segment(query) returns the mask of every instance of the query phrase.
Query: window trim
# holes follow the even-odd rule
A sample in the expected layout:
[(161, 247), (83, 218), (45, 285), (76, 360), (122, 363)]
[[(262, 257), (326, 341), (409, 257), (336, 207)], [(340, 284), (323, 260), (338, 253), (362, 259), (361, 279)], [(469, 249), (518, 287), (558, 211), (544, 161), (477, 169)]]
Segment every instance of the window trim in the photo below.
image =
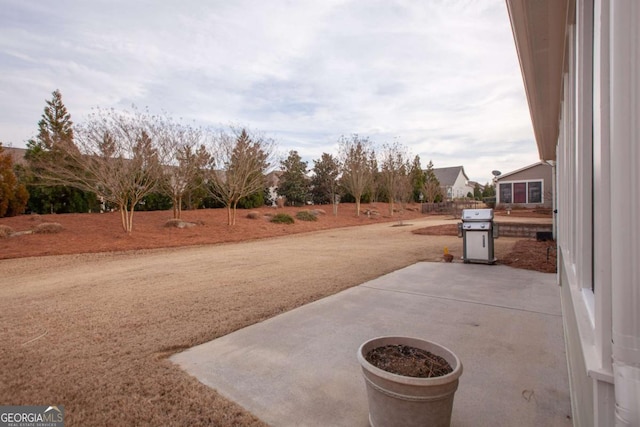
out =
[[(512, 180), (508, 181), (497, 181), (498, 186), (496, 190), (498, 197), (498, 204), (505, 204), (522, 205), (526, 204), (531, 205), (543, 205), (545, 202), (545, 180), (542, 178), (535, 179)], [(541, 202), (529, 202), (529, 183), (536, 182), (541, 183)], [(514, 202), (514, 184), (520, 184), (522, 183), (526, 184), (526, 190), (525, 194), (526, 198), (526, 203), (518, 203)], [(511, 188), (511, 202), (505, 202), (502, 200), (500, 187), (504, 184), (509, 184)]]

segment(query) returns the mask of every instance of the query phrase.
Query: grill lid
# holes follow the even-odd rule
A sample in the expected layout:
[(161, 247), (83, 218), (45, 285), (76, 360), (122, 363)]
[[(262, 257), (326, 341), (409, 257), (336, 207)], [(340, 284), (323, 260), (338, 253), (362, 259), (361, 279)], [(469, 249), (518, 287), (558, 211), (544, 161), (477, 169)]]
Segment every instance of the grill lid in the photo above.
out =
[(493, 209), (464, 209), (462, 212), (462, 222), (482, 221), (484, 222), (493, 220)]

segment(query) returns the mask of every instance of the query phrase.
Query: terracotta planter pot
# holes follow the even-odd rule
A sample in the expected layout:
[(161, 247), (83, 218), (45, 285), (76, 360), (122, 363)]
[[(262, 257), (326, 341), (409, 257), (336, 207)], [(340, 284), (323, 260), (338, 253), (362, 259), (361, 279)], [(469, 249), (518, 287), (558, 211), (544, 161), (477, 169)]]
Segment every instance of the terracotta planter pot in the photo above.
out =
[(453, 255), (449, 254), (444, 254), (443, 257), (444, 261), (449, 263), (453, 261)]
[[(458, 387), (458, 380), (462, 373), (462, 364), (456, 355), (448, 349), (430, 341), (415, 338), (390, 336), (374, 338), (361, 345), (357, 353), (358, 359), (361, 365), (366, 385), (369, 408), (369, 420), (372, 427), (400, 426), (404, 427), (421, 426), (432, 426), (437, 427), (450, 425), (454, 395)], [(378, 368), (371, 364), (365, 359), (365, 355), (372, 349), (388, 345), (405, 345), (428, 351), (445, 359), (454, 370), (450, 373), (443, 376), (430, 378), (419, 378), (397, 375)]]

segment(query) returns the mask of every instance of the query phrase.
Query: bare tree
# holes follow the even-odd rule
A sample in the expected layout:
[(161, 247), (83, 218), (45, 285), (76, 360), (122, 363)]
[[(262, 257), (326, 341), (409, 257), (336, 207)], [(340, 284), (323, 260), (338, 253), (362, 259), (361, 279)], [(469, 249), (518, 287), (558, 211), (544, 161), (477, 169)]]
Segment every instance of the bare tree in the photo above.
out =
[(394, 202), (397, 201), (404, 203), (408, 198), (405, 193), (409, 192), (410, 181), (408, 174), (410, 167), (406, 148), (397, 142), (383, 145), (380, 168), (381, 182), (384, 191), (388, 198), (389, 208), (389, 215), (393, 217), (394, 209)]
[(104, 202), (110, 202), (120, 210), (123, 231), (132, 233), (134, 208), (144, 197), (156, 189), (162, 176), (162, 168), (166, 151), (161, 145), (161, 138), (157, 138), (163, 119), (135, 110), (131, 112), (97, 109), (85, 124), (76, 127), (74, 143), (59, 146), (55, 156), (45, 158), (37, 164), (39, 176), (47, 183), (55, 185), (67, 185), (81, 190), (93, 192)]
[(374, 156), (374, 151), (371, 143), (368, 138), (362, 138), (355, 134), (349, 139), (343, 136), (339, 141), (339, 149), (342, 168), (342, 181), (344, 188), (355, 198), (356, 206), (356, 215), (360, 216), (360, 205), (361, 199), (366, 190), (370, 188), (372, 184), (373, 175), (371, 167), (371, 160)]
[(167, 150), (168, 162), (164, 167), (164, 173), (160, 183), (160, 190), (172, 198), (173, 216), (176, 220), (181, 218), (183, 199), (184, 195), (196, 189), (201, 183), (198, 179), (203, 169), (207, 168), (212, 159), (206, 149), (203, 132), (199, 129), (167, 120), (160, 128), (159, 138)]
[(265, 174), (272, 165), (275, 144), (272, 140), (256, 135), (251, 135), (245, 130), (231, 129), (231, 133), (223, 131), (215, 138), (212, 156), (214, 160), (214, 168), (209, 171), (208, 178), (210, 186), (210, 194), (216, 199), (225, 205), (228, 211), (228, 225), (235, 225), (237, 204), (241, 199), (264, 189), (265, 183)]

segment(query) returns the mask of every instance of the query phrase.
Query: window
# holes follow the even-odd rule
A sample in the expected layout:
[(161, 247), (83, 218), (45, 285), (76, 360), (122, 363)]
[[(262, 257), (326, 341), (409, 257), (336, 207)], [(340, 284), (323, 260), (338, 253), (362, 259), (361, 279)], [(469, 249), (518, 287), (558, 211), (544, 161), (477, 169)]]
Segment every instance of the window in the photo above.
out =
[(542, 182), (538, 181), (539, 182), (528, 182), (528, 203), (542, 203)]
[(511, 183), (505, 184), (501, 183), (500, 186), (500, 202), (503, 203), (512, 203), (512, 194)]
[(539, 204), (543, 203), (542, 191), (543, 187), (543, 181), (529, 181), (527, 182), (520, 182), (500, 183), (499, 187), (500, 195), (500, 203), (508, 204), (512, 203), (521, 204)]

